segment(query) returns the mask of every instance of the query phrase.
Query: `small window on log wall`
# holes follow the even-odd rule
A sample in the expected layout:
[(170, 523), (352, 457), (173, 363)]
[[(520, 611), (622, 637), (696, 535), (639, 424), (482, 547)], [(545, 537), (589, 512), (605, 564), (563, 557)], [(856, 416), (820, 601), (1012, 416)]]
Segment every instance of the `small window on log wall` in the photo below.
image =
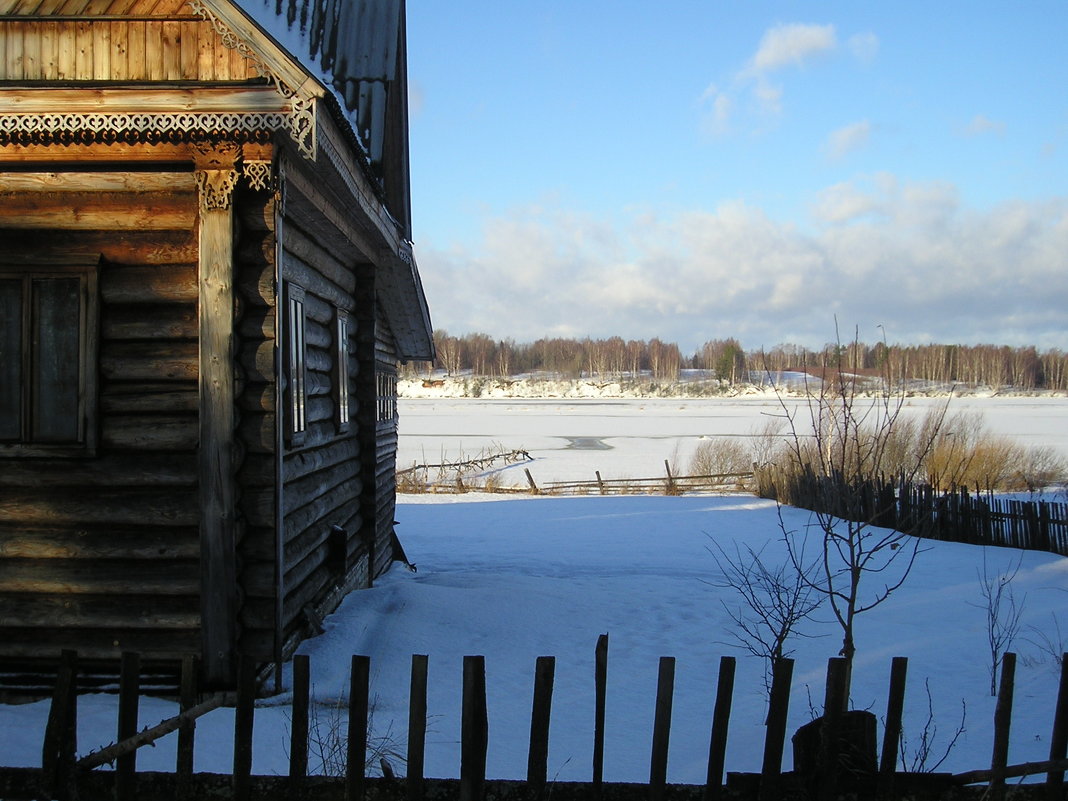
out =
[(336, 309), (335, 341), (336, 347), (334, 371), (334, 376), (336, 403), (335, 422), (339, 433), (347, 431), (350, 423), (349, 408), (349, 351), (350, 319), (347, 313), (340, 309)]
[(397, 410), (397, 374), (386, 372), (377, 372), (377, 420), (381, 422), (395, 419)]
[(96, 302), (97, 264), (88, 264), (21, 267), (0, 264), (0, 452), (53, 455), (67, 451), (84, 454), (95, 445)]
[(286, 431), (290, 446), (302, 445), (307, 425), (306, 344), (305, 292), (303, 288), (292, 284), (287, 284), (287, 329), (285, 338), (287, 373), (286, 410)]

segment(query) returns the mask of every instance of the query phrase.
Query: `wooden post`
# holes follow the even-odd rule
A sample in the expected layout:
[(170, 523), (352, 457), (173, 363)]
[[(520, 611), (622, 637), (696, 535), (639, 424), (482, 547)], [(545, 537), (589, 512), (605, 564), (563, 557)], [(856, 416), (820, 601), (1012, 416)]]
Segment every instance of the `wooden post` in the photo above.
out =
[(305, 654), (298, 654), (293, 657), (293, 695), (291, 724), (289, 776), (291, 780), (291, 793), (298, 795), (307, 775), (309, 734), (310, 666), (309, 657)]
[(608, 633), (599, 636), (595, 652), (595, 710), (592, 782), (595, 796), (599, 796), (603, 779), (607, 675), (608, 659)]
[(225, 685), (233, 681), (236, 622), (235, 498), (233, 460), (235, 417), (233, 250), (232, 194), (238, 176), (234, 165), (238, 150), (232, 142), (197, 147), (195, 176), (199, 191), (199, 445), (198, 456), (201, 559), (201, 605), (204, 671), (208, 684)]
[(650, 766), (649, 791), (650, 801), (663, 801), (666, 783), (670, 727), (672, 711), (675, 665), (675, 657), (661, 657), (659, 663), (658, 682), (655, 709)]
[(485, 665), (485, 656), (465, 656), (463, 662), (463, 679), (460, 782), (459, 801), (481, 801), (486, 771), (486, 758), (488, 742), (488, 720), (486, 700)]
[(410, 801), (422, 801), (424, 790), (425, 741), (427, 722), (427, 701), (428, 655), (420, 655), (412, 654), (410, 689), (407, 762), (407, 796)]
[(539, 490), (528, 468), (524, 468), (524, 472), (530, 488), (532, 494), (536, 495), (539, 494)]
[(879, 797), (892, 798), (897, 769), (898, 747), (900, 741), (908, 661), (906, 657), (894, 657), (892, 661), (884, 733), (879, 770)]
[[(194, 755), (196, 720), (190, 717), (179, 726), (176, 764), (176, 770), (180, 783), (185, 781), (194, 773)], [(182, 659), (180, 701), (180, 712), (185, 712), (196, 705), (197, 687), (197, 659), (191, 655), (187, 655)]]
[(601, 475), (599, 471), (595, 471), (595, 474), (599, 489), (599, 494), (604, 495), (606, 492), (605, 485), (602, 479)]
[(762, 801), (773, 801), (778, 798), (778, 790), (785, 737), (794, 660), (787, 658), (781, 658), (775, 661), (773, 673), (761, 774), (760, 787), (758, 798)]
[(345, 792), (345, 801), (362, 801), (365, 792), (366, 778), (367, 729), (369, 706), (370, 657), (362, 655), (353, 655), (351, 659), (350, 680)]
[[(1055, 710), (1049, 757), (1051, 761), (1065, 759), (1068, 754), (1068, 653), (1063, 653), (1061, 661), (1061, 674), (1057, 702)], [(1057, 801), (1063, 798), (1062, 791), (1064, 776), (1064, 770), (1050, 771), (1047, 775), (1047, 798), (1051, 801)]]
[(721, 795), (729, 721), (731, 709), (736, 665), (735, 657), (721, 656), (711, 732), (707, 775), (704, 796), (705, 801), (716, 801)]
[(547, 780), (547, 769), (552, 696), (553, 692), (555, 668), (555, 657), (543, 656), (536, 659), (527, 772), (527, 783), (539, 797), (543, 791)]
[(63, 649), (45, 731), (42, 756), (43, 790), (52, 797), (66, 801), (73, 796), (74, 765), (76, 752), (77, 718), (77, 651)]
[(247, 801), (250, 796), (250, 780), (253, 756), (252, 743), (254, 720), (254, 705), (256, 690), (255, 663), (250, 659), (240, 657), (238, 667), (238, 681), (234, 728), (233, 793), (236, 801)]
[(999, 691), (994, 716), (994, 738), (989, 789), (991, 801), (1003, 801), (1005, 794), (1005, 770), (1008, 760), (1009, 735), (1013, 702), (1016, 654), (1011, 652), (1003, 653)]
[(819, 797), (822, 801), (832, 801), (836, 796), (836, 792), (839, 762), (839, 749), (842, 716), (845, 711), (843, 700), (845, 696), (848, 667), (848, 661), (840, 656), (828, 660), (823, 720), (821, 727), (820, 745), (818, 757)]
[[(122, 652), (121, 661), (117, 740), (121, 742), (135, 735), (138, 729), (139, 683), (140, 675), (140, 654), (133, 652)], [(136, 749), (116, 759), (116, 801), (131, 801), (136, 798)]]

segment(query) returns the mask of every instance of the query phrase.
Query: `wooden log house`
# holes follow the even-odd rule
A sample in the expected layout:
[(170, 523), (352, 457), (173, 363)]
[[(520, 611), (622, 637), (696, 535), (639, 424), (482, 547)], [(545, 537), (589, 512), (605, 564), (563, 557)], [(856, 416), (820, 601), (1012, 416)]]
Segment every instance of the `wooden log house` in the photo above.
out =
[(148, 664), (170, 665), (186, 654), (199, 654), (205, 680), (220, 687), (232, 683), (238, 657), (278, 665), (350, 589), (368, 586), (394, 559), (397, 362), (433, 358), (430, 320), (411, 246), (404, 2), (396, 0), (0, 0), (0, 668), (9, 675), (54, 664), (63, 647), (107, 667), (125, 651), (141, 651)]

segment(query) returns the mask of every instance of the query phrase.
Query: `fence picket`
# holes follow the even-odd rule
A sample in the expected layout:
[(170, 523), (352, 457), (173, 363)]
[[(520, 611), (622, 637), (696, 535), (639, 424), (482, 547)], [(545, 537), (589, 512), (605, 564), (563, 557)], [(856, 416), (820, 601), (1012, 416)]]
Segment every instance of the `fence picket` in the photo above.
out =
[(778, 789), (787, 724), (790, 690), (794, 660), (789, 658), (780, 658), (774, 663), (767, 721), (767, 727), (761, 773), (759, 796), (759, 801), (772, 801), (778, 797)]
[(412, 654), (409, 702), (409, 717), (407, 767), (407, 796), (410, 801), (419, 801), (423, 798), (424, 786), (425, 744), (427, 721), (427, 701), (428, 655)]
[[(138, 713), (140, 690), (140, 654), (133, 652), (123, 652), (121, 656), (121, 665), (117, 735), (117, 742), (121, 742), (135, 735), (138, 729)], [(132, 801), (136, 796), (136, 749), (118, 757), (116, 761), (116, 801)]]
[(1005, 652), (1002, 657), (999, 689), (994, 717), (994, 736), (989, 793), (990, 801), (1003, 801), (1005, 794), (1005, 775), (1008, 758), (1009, 735), (1013, 702), (1015, 664), (1017, 654), (1010, 652)]
[(351, 659), (345, 785), (345, 801), (362, 801), (365, 793), (367, 736), (369, 701), (370, 657), (363, 655), (353, 655)]
[(248, 658), (239, 658), (237, 697), (235, 713), (233, 771), (232, 783), (235, 801), (246, 801), (250, 797), (251, 787), (250, 781), (252, 766), (252, 739), (254, 723), (254, 704), (256, 692), (255, 664)]
[[(176, 761), (176, 772), (183, 780), (191, 776), (194, 770), (194, 756), (196, 721), (192, 717), (183, 721), (179, 726)], [(187, 655), (182, 659), (180, 695), (180, 712), (186, 712), (196, 705), (197, 695), (197, 659), (192, 655)]]
[(461, 736), (460, 801), (481, 801), (486, 774), (486, 760), (488, 744), (488, 722), (485, 674), (485, 658), (481, 656), (465, 656), (463, 662), (463, 678)]
[(74, 777), (74, 762), (76, 753), (77, 717), (77, 651), (63, 650), (61, 656), (57, 679), (48, 716), (42, 748), (42, 766), (44, 790), (64, 801), (71, 796), (69, 785)]
[(734, 657), (725, 656), (720, 658), (720, 663), (710, 740), (708, 767), (703, 801), (715, 801), (721, 796), (727, 739), (733, 692), (736, 662)]
[(527, 772), (527, 782), (539, 796), (547, 781), (547, 769), (551, 707), (555, 670), (555, 657), (543, 656), (536, 659)]
[(592, 781), (595, 794), (599, 794), (603, 778), (607, 677), (609, 639), (607, 633), (599, 635), (595, 651), (595, 709)]
[(289, 774), (294, 792), (299, 792), (307, 775), (309, 735), (310, 660), (306, 653), (293, 656), (293, 695), (290, 736), (290, 755)]
[(666, 784), (669, 741), (674, 685), (675, 665), (675, 657), (660, 657), (659, 666), (650, 764), (649, 793), (650, 801), (662, 801)]
[[(1052, 730), (1049, 760), (1062, 760), (1068, 757), (1068, 653), (1063, 653), (1061, 660), (1060, 680)], [(1063, 798), (1062, 791), (1064, 776), (1064, 770), (1048, 772), (1046, 781), (1047, 798), (1052, 801)]]

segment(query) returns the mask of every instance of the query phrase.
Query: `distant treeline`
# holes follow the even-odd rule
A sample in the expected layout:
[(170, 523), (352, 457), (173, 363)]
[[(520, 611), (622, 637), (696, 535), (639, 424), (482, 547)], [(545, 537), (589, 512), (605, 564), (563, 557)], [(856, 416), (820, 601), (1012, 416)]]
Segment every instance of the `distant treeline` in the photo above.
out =
[(766, 350), (745, 350), (735, 338), (711, 340), (692, 354), (684, 356), (677, 344), (654, 339), (648, 340), (543, 338), (529, 344), (496, 339), (479, 332), (456, 337), (443, 330), (433, 332), (438, 357), (434, 364), (418, 363), (406, 365), (405, 374), (416, 377), (434, 367), (455, 375), (466, 371), (476, 375), (504, 377), (541, 371), (571, 378), (586, 377), (604, 379), (650, 375), (657, 381), (676, 381), (682, 369), (701, 369), (730, 384), (749, 381), (755, 372), (808, 371), (817, 374), (828, 368), (887, 378), (892, 382), (908, 379), (1023, 389), (1068, 390), (1068, 354), (1056, 348), (1042, 352), (1032, 346), (1016, 347), (989, 345), (887, 345), (883, 343), (831, 343), (818, 350), (785, 343)]

